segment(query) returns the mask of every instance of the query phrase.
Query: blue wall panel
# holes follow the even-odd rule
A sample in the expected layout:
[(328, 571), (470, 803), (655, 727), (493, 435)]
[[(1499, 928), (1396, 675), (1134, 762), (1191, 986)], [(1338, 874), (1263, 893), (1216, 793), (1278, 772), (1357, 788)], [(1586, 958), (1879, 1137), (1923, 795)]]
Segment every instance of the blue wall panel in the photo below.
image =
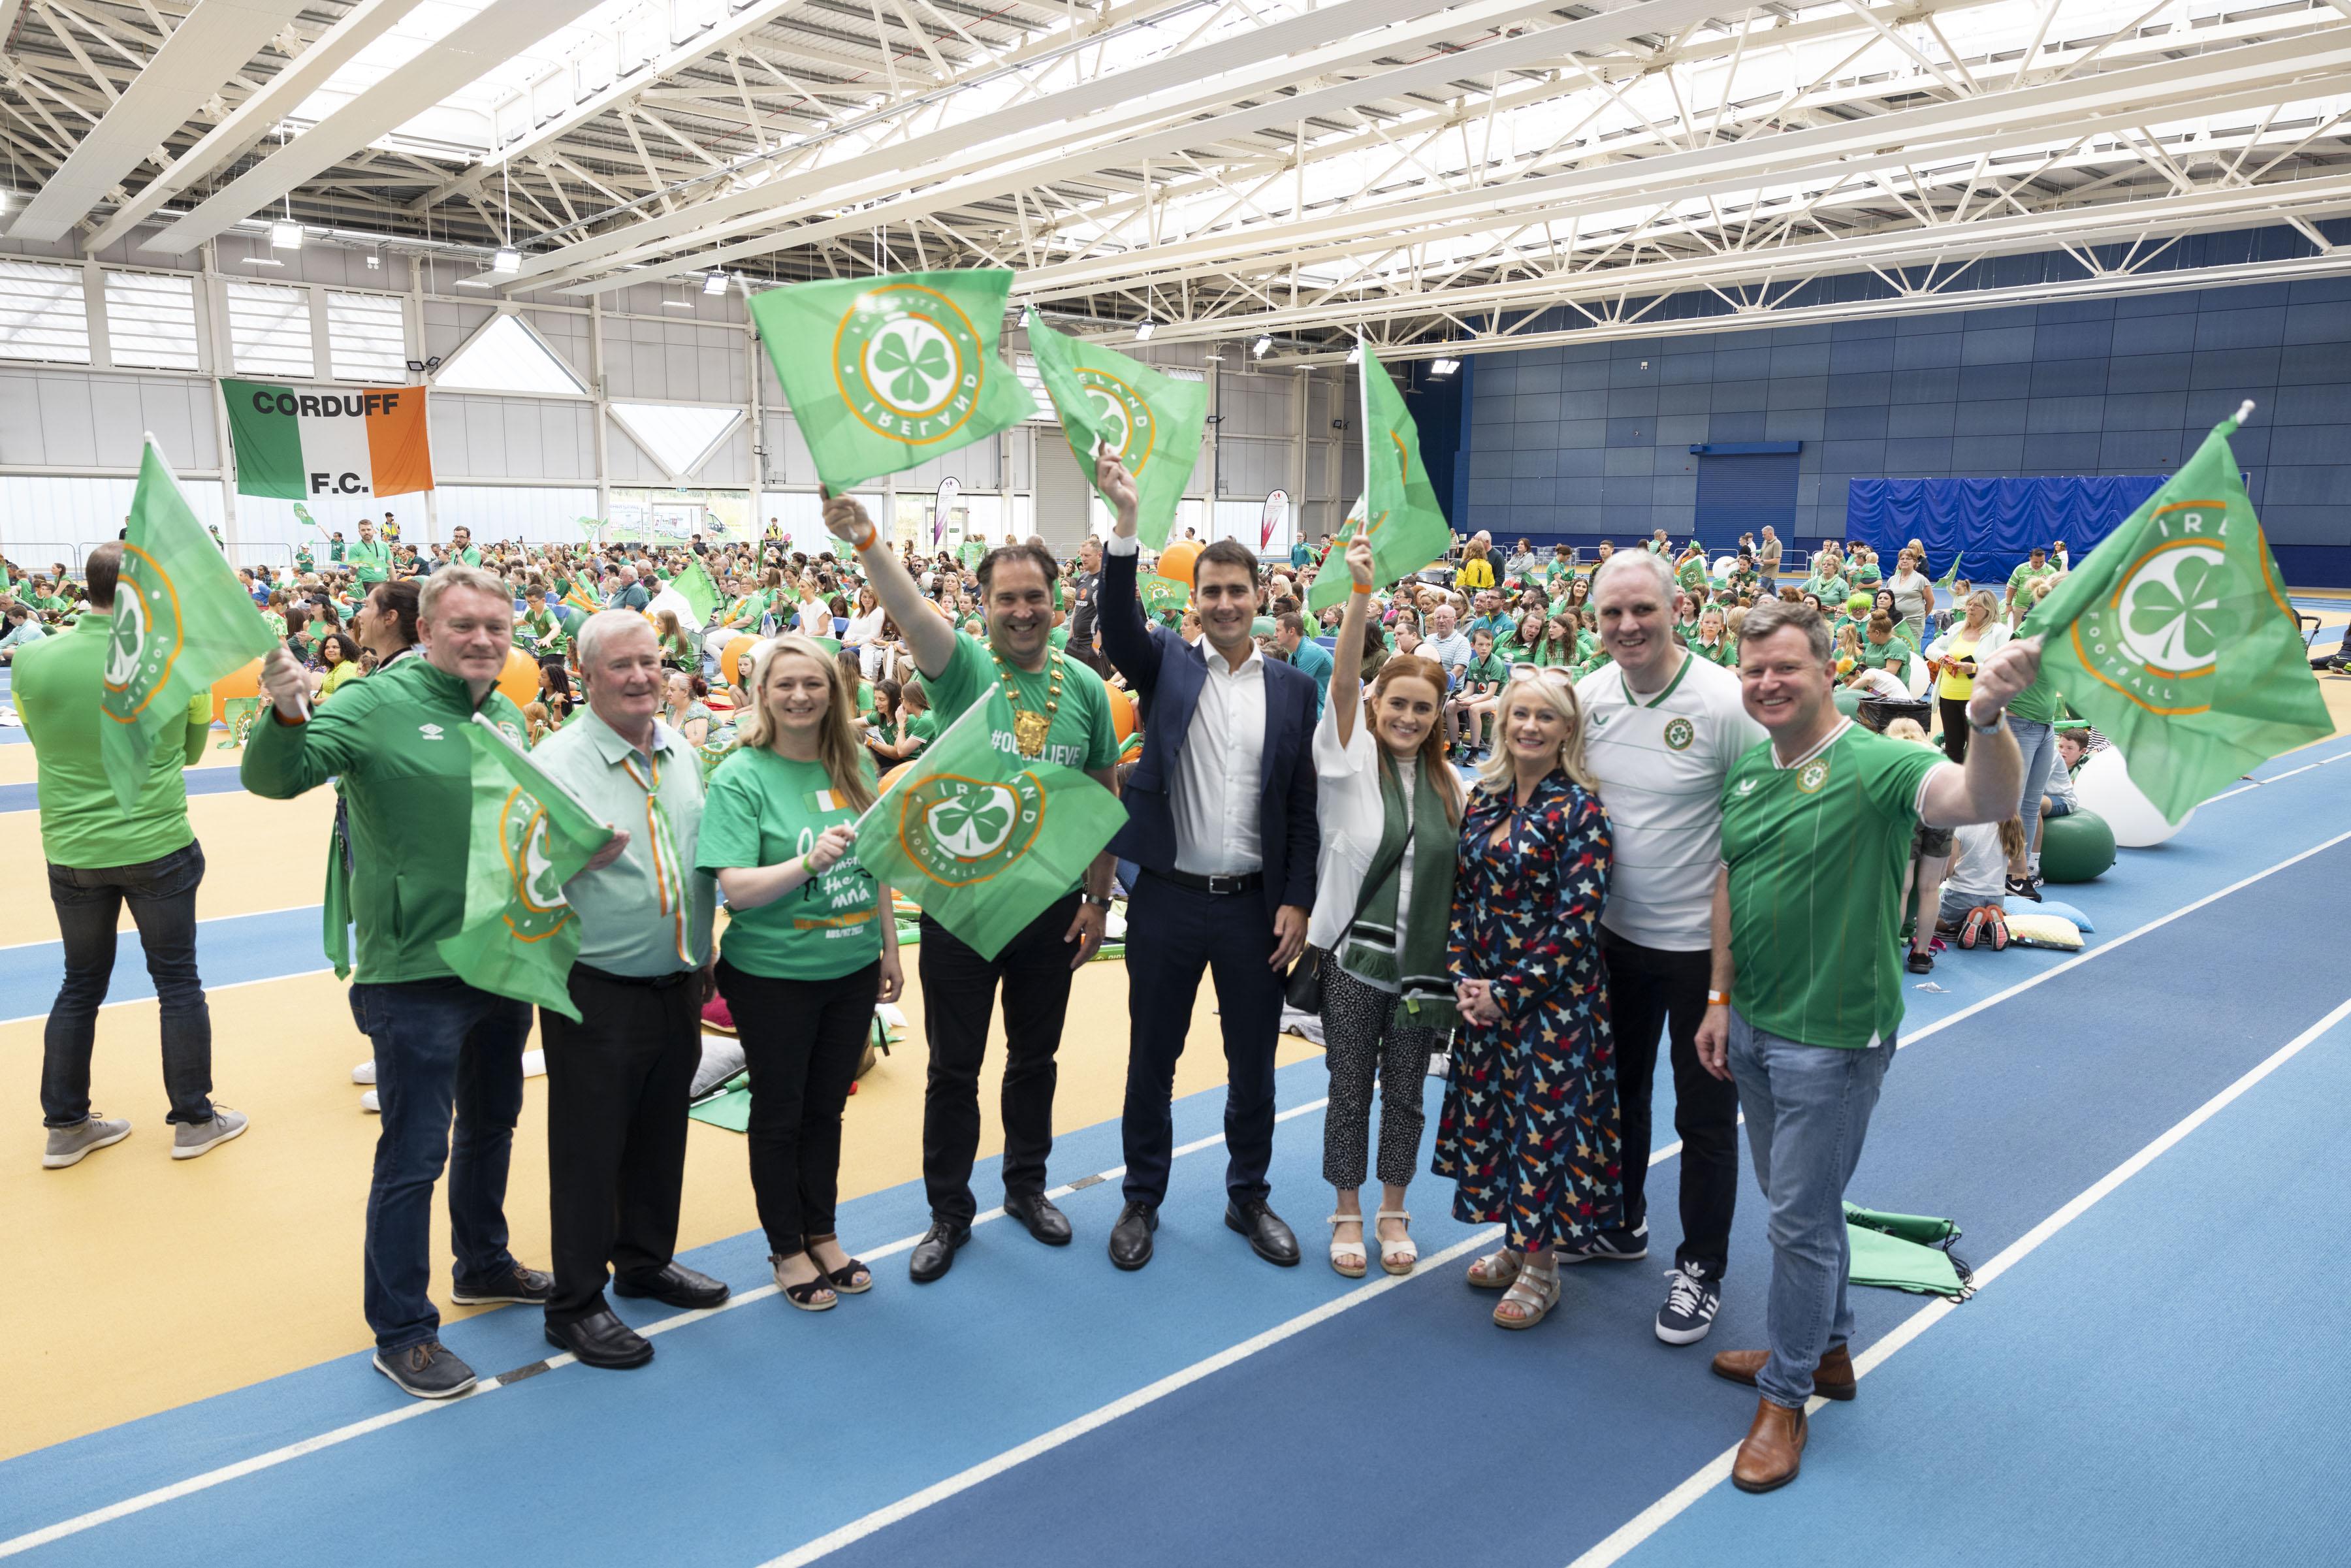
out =
[[(1740, 329), (1609, 342), (1571, 343), (1474, 359), (1464, 377), (1456, 526), (1505, 535), (1625, 543), (1659, 526), (1687, 537), (1698, 520), (1698, 443), (1801, 440), (1792, 532), (1802, 542), (1842, 534), (1851, 478), (2157, 473), (2177, 466), (2212, 424), (2249, 396), (2261, 409), (2234, 444), (2283, 568), (2299, 584), (2351, 586), (2351, 277), (1965, 309), (1844, 322)], [(2309, 244), (2290, 231), (2263, 229), (2180, 240), (2177, 266), (2308, 256)], [(2074, 276), (2069, 256), (2001, 257), (1975, 268), (1976, 287), (2023, 286)], [(1886, 285), (1868, 276), (1809, 283), (1793, 304), (1876, 297)], [(1646, 318), (1663, 322), (1719, 314), (1719, 298), (1692, 294), (1657, 302)], [(1530, 330), (1567, 330), (1573, 325), (1558, 311), (1529, 324)], [(1424, 416), (1425, 444), (1455, 445)], [(2328, 222), (2329, 237), (2351, 242), (2351, 224)]]

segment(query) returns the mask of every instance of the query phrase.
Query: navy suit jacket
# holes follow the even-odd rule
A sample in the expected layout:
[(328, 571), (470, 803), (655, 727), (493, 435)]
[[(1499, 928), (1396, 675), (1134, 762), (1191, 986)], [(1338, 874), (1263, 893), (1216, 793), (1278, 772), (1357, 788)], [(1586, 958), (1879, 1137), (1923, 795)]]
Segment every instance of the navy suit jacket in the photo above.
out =
[[(1207, 675), (1205, 646), (1190, 646), (1168, 629), (1146, 622), (1137, 593), (1138, 555), (1105, 552), (1098, 612), (1099, 635), (1104, 653), (1131, 687), (1141, 711), (1144, 740), (1140, 757), (1122, 792), (1129, 820), (1112, 843), (1113, 852), (1153, 872), (1175, 871), (1177, 845), (1170, 790)], [(1311, 745), (1319, 706), (1313, 677), (1283, 662), (1264, 659), (1266, 724), (1259, 786), (1259, 834), (1268, 915), (1283, 904), (1312, 909), (1320, 844), (1316, 774)]]

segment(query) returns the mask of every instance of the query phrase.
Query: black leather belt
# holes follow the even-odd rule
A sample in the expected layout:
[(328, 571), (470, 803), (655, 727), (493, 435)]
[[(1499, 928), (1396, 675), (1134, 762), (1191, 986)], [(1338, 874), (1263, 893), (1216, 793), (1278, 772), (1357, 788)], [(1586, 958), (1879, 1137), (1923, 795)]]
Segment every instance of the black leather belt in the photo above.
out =
[(1147, 872), (1151, 875), (1192, 891), (1219, 895), (1245, 894), (1260, 890), (1264, 883), (1262, 872), (1203, 875), (1170, 870)]
[(643, 988), (663, 989), (668, 988), (699, 974), (699, 970), (679, 970), (658, 976), (634, 977), (619, 975), (575, 961), (574, 969), (591, 978), (610, 984)]

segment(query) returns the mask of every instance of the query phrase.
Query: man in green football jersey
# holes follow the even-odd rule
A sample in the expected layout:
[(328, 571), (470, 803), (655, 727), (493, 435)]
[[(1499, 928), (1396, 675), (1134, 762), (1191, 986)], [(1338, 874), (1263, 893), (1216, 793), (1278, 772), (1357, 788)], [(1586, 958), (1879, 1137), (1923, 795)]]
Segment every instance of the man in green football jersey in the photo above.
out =
[(1742, 705), (1770, 737), (1740, 756), (1723, 779), (1722, 868), (1713, 894), (1711, 987), (1696, 1045), (1702, 1066), (1737, 1085), (1759, 1181), (1770, 1204), (1773, 1259), (1765, 1351), (1726, 1351), (1713, 1360), (1716, 1375), (1759, 1388), (1759, 1408), (1733, 1467), (1733, 1483), (1746, 1491), (1767, 1491), (1795, 1479), (1807, 1434), (1803, 1406), (1814, 1392), (1833, 1400), (1854, 1397), (1844, 1190), (1856, 1163), (1904, 1010), (1897, 935), (1913, 831), (2001, 821), (2016, 810), (2023, 761), (2007, 726), (2005, 706), (2038, 676), (2040, 640), (2014, 639), (1980, 663), (1967, 713), (1975, 733), (1964, 765), (1942, 761), (1931, 749), (1880, 737), (1843, 716), (1833, 705), (1834, 659), (1827, 626), (1810, 606), (1767, 601), (1750, 610), (1740, 632)]

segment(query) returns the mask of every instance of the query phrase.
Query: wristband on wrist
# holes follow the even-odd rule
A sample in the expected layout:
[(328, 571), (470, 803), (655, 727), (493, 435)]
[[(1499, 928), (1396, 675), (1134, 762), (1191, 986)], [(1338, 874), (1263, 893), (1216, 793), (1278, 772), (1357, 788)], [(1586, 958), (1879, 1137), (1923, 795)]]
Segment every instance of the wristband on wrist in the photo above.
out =
[(1728, 1005), (1729, 998), (1729, 994), (1724, 991), (1709, 988), (1707, 994), (1708, 1006)]
[(1970, 728), (1977, 733), (1985, 734), (1993, 733), (2001, 728), (2006, 716), (2004, 708), (1996, 711), (1990, 724), (1978, 723), (1970, 710), (1966, 716)]
[(1370, 585), (1361, 584), (1351, 584), (1351, 592), (1357, 595), (1368, 596), (1374, 591)]
[(870, 523), (863, 538), (852, 543), (852, 549), (860, 554), (873, 546), (878, 537), (878, 528)]

